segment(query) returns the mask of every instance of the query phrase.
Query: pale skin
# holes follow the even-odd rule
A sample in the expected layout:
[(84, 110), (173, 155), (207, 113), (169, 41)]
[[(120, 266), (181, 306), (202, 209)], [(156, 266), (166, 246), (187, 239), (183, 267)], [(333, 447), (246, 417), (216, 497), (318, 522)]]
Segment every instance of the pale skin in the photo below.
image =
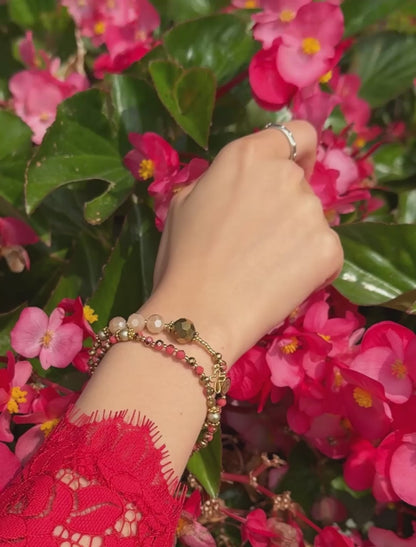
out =
[[(155, 268), (153, 294), (140, 310), (143, 315), (160, 314), (167, 321), (186, 316), (193, 321), (202, 337), (221, 353), (229, 366), (271, 329), (280, 322), (314, 291), (334, 279), (342, 268), (343, 255), (338, 236), (328, 225), (320, 203), (307, 182), (315, 160), (316, 138), (314, 129), (307, 122), (296, 121), (286, 124), (294, 134), (298, 148), (297, 163), (289, 161), (289, 144), (281, 131), (271, 128), (235, 141), (224, 148), (200, 180), (175, 195), (171, 205)], [(183, 472), (205, 417), (206, 409), (205, 399), (198, 381), (188, 368), (177, 363), (167, 356), (153, 351), (137, 343), (128, 342), (115, 345), (106, 355), (76, 403), (79, 409), (87, 413), (97, 410), (138, 410), (156, 423), (170, 454), (173, 469), (179, 475)], [(190, 355), (194, 355), (206, 370), (211, 368), (210, 359), (205, 351), (193, 344), (181, 347)]]

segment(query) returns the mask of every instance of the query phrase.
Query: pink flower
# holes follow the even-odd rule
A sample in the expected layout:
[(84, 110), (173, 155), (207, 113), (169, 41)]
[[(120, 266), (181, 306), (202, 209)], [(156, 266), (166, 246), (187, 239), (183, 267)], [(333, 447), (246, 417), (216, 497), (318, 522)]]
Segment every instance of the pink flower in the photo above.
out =
[(271, 110), (276, 110), (289, 103), (296, 91), (296, 87), (290, 83), (287, 83), (281, 76), (276, 67), (276, 56), (279, 50), (281, 43), (280, 39), (274, 42), (270, 49), (265, 50), (261, 50), (253, 56), (249, 66), (249, 80), (255, 99), (264, 109)]
[(1, 468), (0, 477), (0, 493), (20, 469), (21, 465), (20, 461), (6, 445), (0, 442), (0, 470)]
[(184, 504), (182, 513), (178, 523), (176, 533), (182, 544), (188, 547), (215, 547), (216, 543), (209, 531), (201, 524), (197, 520), (201, 513), (201, 497), (199, 491), (195, 490), (189, 498), (187, 498)]
[(314, 543), (314, 547), (354, 547), (354, 542), (349, 538), (341, 533), (336, 527), (328, 526), (321, 531), (315, 538)]
[(156, 179), (149, 185), (148, 190), (149, 194), (154, 197), (154, 204), (156, 215), (156, 227), (162, 232), (171, 200), (175, 192), (182, 187), (190, 184), (202, 176), (209, 166), (208, 160), (200, 158), (193, 158), (190, 162), (181, 169), (171, 175), (158, 180)]
[(283, 44), (279, 49), (277, 57), (277, 68), (283, 79), (299, 87), (305, 87), (315, 82), (331, 68), (333, 60), (336, 54), (336, 46), (341, 40), (344, 28), (342, 12), (339, 7), (325, 2), (312, 2), (300, 8), (295, 19), (288, 25), (282, 37)]
[(15, 326), (11, 332), (11, 342), (13, 349), (25, 357), (31, 358), (39, 356), (40, 363), (45, 370), (52, 366), (62, 368), (68, 366), (77, 353), (81, 350), (83, 338), (82, 330), (79, 326), (72, 323), (63, 323), (65, 312), (62, 308), (56, 308), (49, 318), (42, 309), (34, 307), (28, 307), (23, 310)]
[(28, 430), (20, 436), (17, 442), (15, 451), (20, 461), (24, 464), (33, 455), (56, 426), (70, 404), (77, 398), (78, 394), (74, 393), (67, 389), (62, 389), (65, 395), (60, 394), (54, 387), (48, 387), (41, 390), (40, 394), (33, 403), (31, 412), (25, 415), (15, 416), (14, 421), (20, 424), (38, 424)]
[(352, 444), (350, 453), (348, 456), (343, 469), (343, 473), (346, 484), (351, 488), (359, 491), (371, 488), (375, 473), (375, 466), (376, 448), (368, 441), (364, 439), (359, 439)]
[(304, 119), (308, 121), (314, 126), (320, 136), (324, 124), (334, 108), (341, 100), (333, 94), (326, 93), (321, 90), (319, 84), (301, 89), (295, 96), (292, 110), (297, 119)]
[(339, 522), (344, 521), (347, 517), (347, 512), (345, 507), (337, 498), (326, 496), (315, 502), (311, 510), (312, 517), (328, 525), (335, 522)]
[(339, 75), (336, 72), (331, 80), (330, 84), (340, 102), (340, 107), (348, 124), (354, 125), (357, 130), (366, 127), (370, 117), (370, 107), (368, 103), (358, 95), (361, 84), (361, 80), (359, 76), (355, 74), (349, 74)]
[(269, 547), (271, 538), (276, 537), (274, 533), (269, 530), (266, 513), (261, 509), (256, 509), (247, 515), (246, 521), (242, 526), (242, 539), (243, 543), (249, 541), (252, 547)]
[(10, 350), (7, 354), (7, 368), (0, 369), (0, 440), (10, 443), (13, 439), (13, 435), (10, 430), (10, 423), (12, 416), (18, 413), (25, 413), (30, 411), (31, 405), (35, 395), (34, 389), (27, 383), (32, 374), (32, 365), (27, 361), (16, 361), (13, 354)]
[(289, 23), (295, 19), (297, 11), (303, 6), (310, 3), (312, 0), (263, 0), (263, 5), (264, 11), (253, 16), (253, 19), (256, 24), (253, 32), (255, 39), (261, 41), (265, 49), (270, 47), (275, 39), (281, 37), (284, 33)]
[[(372, 526), (368, 532), (369, 538), (375, 547), (416, 547), (416, 530), (411, 537), (404, 539), (405, 538), (400, 538), (392, 531), (379, 528)], [(415, 529), (415, 525), (413, 522), (413, 526)]]
[(374, 325), (368, 329), (363, 338), (360, 352), (351, 364), (351, 368), (381, 383), (384, 387), (386, 398), (394, 403), (401, 404), (408, 400), (413, 391), (413, 380), (416, 380), (416, 335), (408, 329), (391, 321), (384, 321)]
[(58, 79), (46, 70), (25, 70), (15, 74), (9, 81), (9, 87), (13, 98), (15, 111), (20, 118), (31, 128), (34, 133), (32, 139), (35, 144), (40, 144), (47, 129), (55, 120), (57, 107), (62, 101), (71, 96), (77, 92), (85, 90), (88, 86), (86, 78), (79, 75), (74, 75), (63, 81)]
[(16, 272), (20, 272), (25, 268), (30, 269), (30, 262), (28, 253), (22, 246), (36, 243), (39, 239), (37, 235), (30, 226), (18, 219), (11, 217), (4, 217), (0, 219), (0, 256), (5, 258), (11, 271)]
[(151, 179), (159, 180), (164, 179), (177, 172), (179, 165), (179, 156), (175, 149), (171, 147), (167, 141), (155, 133), (148, 132), (143, 134), (133, 133), (129, 133), (129, 141), (133, 145), (134, 149), (127, 154), (124, 159), (124, 164), (131, 172), (135, 178), (144, 181)]

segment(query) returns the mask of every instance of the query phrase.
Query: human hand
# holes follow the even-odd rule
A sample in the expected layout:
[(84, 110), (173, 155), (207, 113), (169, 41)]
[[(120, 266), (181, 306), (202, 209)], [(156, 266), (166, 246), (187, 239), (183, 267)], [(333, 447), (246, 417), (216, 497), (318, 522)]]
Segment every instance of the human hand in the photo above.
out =
[(172, 201), (156, 263), (154, 293), (142, 309), (146, 313), (161, 313), (167, 321), (183, 316), (192, 319), (201, 335), (216, 348), (222, 348), (225, 357), (232, 362), (283, 319), (316, 289), (334, 278), (342, 266), (343, 253), (338, 237), (328, 225), (320, 203), (304, 177), (310, 175), (315, 158), (316, 136), (313, 128), (306, 122), (296, 121), (286, 124), (296, 137), (299, 163), (289, 162), (289, 146), (285, 136), (274, 127), (232, 142), (221, 151), (207, 172), (194, 184), (178, 193)]

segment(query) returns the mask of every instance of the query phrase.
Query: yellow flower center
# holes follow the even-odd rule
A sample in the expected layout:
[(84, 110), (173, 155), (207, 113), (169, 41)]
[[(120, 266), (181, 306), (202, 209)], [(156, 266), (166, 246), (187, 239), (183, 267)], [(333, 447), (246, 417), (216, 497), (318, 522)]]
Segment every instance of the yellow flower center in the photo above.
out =
[(292, 354), (298, 349), (299, 345), (299, 340), (294, 336), (290, 338), (290, 341), (280, 346), (281, 351), (286, 355)]
[(285, 9), (280, 12), (279, 17), (280, 21), (286, 23), (291, 22), (295, 17), (295, 12), (291, 10), (287, 9)]
[(46, 112), (41, 112), (39, 116), (39, 120), (43, 122), (45, 122), (49, 120), (50, 118), (50, 113)]
[(7, 409), (11, 414), (18, 413), (19, 409), (19, 404), (27, 402), (27, 391), (23, 391), (20, 387), (17, 386), (12, 388), (9, 400), (7, 404)]
[(321, 333), (317, 333), (318, 335), (319, 336), (324, 340), (328, 342), (332, 341), (331, 340), (331, 336), (330, 335), (326, 335)]
[(98, 320), (98, 316), (94, 311), (89, 305), (84, 305), (83, 309), (83, 313), (85, 320), (89, 322), (91, 324), (97, 321)]
[(371, 408), (373, 405), (372, 395), (367, 391), (359, 387), (356, 387), (353, 392), (353, 397), (356, 402), (360, 407), (367, 408)]
[(394, 376), (399, 379), (403, 379), (406, 378), (407, 374), (407, 367), (402, 361), (398, 360), (393, 363), (391, 367), (391, 371), (393, 375)]
[(43, 346), (46, 348), (48, 348), (53, 338), (53, 334), (52, 331), (49, 330), (48, 329), (42, 338), (41, 341), (42, 346)]
[(334, 387), (338, 388), (342, 386), (343, 382), (343, 378), (342, 375), (339, 370), (334, 370), (334, 377), (333, 384), (334, 382)]
[(319, 40), (315, 38), (311, 37), (308, 37), (303, 39), (302, 44), (302, 51), (307, 55), (313, 55), (319, 52), (321, 48), (321, 46)]
[(94, 25), (93, 29), (95, 34), (98, 35), (102, 35), (105, 33), (106, 27), (106, 23), (103, 21), (97, 21)]
[(140, 164), (138, 172), (140, 179), (145, 180), (152, 178), (154, 174), (155, 166), (153, 161), (149, 159), (143, 159)]
[(46, 438), (49, 435), (59, 422), (59, 418), (55, 418), (44, 422), (40, 425), (41, 432), (42, 430)]
[(333, 74), (332, 70), (330, 70), (324, 74), (320, 77), (319, 82), (324, 84), (329, 82), (331, 79), (333, 75)]
[(345, 417), (340, 420), (340, 425), (347, 431), (351, 431), (352, 429), (352, 425), (349, 419)]
[(367, 143), (366, 139), (364, 137), (360, 136), (356, 138), (354, 142), (354, 146), (358, 148), (363, 148)]
[(246, 0), (245, 3), (245, 8), (248, 9), (254, 9), (258, 7), (259, 7), (258, 2), (257, 0)]

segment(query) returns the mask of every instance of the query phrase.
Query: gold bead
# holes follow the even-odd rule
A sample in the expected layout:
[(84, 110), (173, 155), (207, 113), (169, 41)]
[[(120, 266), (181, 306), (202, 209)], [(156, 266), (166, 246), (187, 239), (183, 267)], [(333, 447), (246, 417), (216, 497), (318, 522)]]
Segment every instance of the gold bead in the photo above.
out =
[(172, 335), (177, 342), (183, 344), (191, 342), (194, 338), (196, 331), (194, 324), (189, 320), (185, 318), (180, 318), (172, 323), (170, 329)]

